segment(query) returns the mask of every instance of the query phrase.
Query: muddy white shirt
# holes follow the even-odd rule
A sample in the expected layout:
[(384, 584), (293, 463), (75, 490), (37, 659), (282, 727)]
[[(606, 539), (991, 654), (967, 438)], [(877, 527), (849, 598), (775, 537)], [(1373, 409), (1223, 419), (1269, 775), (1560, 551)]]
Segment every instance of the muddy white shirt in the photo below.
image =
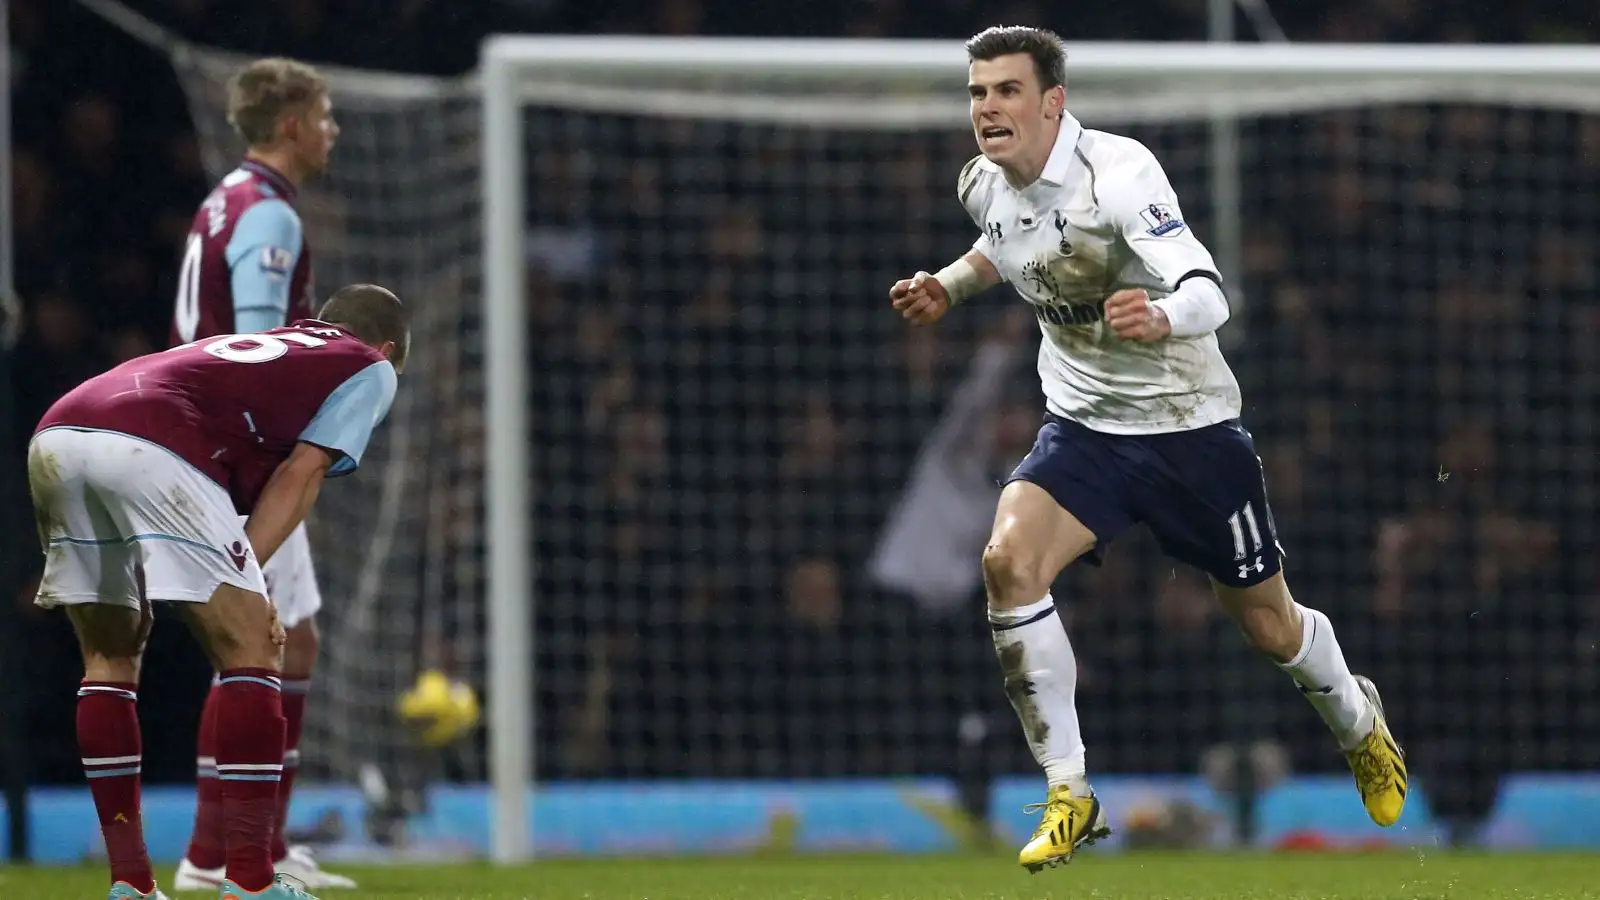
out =
[(980, 155), (968, 163), (959, 175), (959, 199), (983, 234), (974, 245), (1033, 308), (1043, 334), (1037, 364), (1049, 410), (1099, 432), (1141, 434), (1191, 430), (1239, 416), (1241, 405), (1239, 387), (1220, 350), (1214, 332), (1146, 344), (1119, 339), (1103, 319), (1103, 301), (1118, 289), (1144, 288), (1154, 300), (1170, 295), (1188, 278), (1221, 279), (1211, 255), (1184, 222), (1176, 195), (1159, 163), (1145, 145), (1128, 138), (1084, 128), (1070, 115), (1064, 115), (1058, 138), (1039, 180), (1020, 190), (1010, 186), (999, 167)]

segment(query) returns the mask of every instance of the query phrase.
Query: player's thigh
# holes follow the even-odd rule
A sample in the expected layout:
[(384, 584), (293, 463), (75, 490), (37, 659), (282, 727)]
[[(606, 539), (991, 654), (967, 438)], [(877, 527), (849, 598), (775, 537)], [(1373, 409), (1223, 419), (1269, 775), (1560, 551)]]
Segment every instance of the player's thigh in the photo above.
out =
[(307, 531), (303, 522), (289, 536), (262, 568), (268, 597), (276, 605), (282, 625), (289, 633), (303, 632), (302, 624), (311, 620), (321, 609), (322, 601)]
[(1082, 556), (1098, 563), (1096, 548), (1109, 542), (1133, 523), (1125, 501), (1115, 439), (1050, 416), (1041, 428), (1033, 448), (1010, 476), (1001, 496), (984, 561), (985, 574), (993, 590), (1001, 580), (1031, 593), (1045, 590), (1064, 567)]
[(1263, 468), (1250, 433), (1236, 422), (1227, 422), (1188, 432), (1148, 436), (1141, 444), (1147, 449), (1139, 469), (1139, 518), (1147, 523), (1164, 552), (1203, 571), (1222, 589), (1249, 589), (1273, 580), (1281, 571), (1282, 555), (1269, 502)]
[(182, 604), (177, 607), (217, 671), (244, 668), (270, 669), (275, 671), (280, 668), (280, 649), (273, 636), (277, 612), (264, 593), (249, 591), (230, 584), (219, 584), (207, 602)]
[(59, 606), (109, 605), (137, 611), (141, 608), (141, 596), (135, 576), (139, 555), (134, 533), (125, 529), (115, 510), (121, 502), (115, 491), (102, 484), (99, 455), (105, 451), (101, 433), (55, 428), (37, 435), (29, 444), (28, 475), (36, 522), (46, 561), (34, 603), (47, 609)]

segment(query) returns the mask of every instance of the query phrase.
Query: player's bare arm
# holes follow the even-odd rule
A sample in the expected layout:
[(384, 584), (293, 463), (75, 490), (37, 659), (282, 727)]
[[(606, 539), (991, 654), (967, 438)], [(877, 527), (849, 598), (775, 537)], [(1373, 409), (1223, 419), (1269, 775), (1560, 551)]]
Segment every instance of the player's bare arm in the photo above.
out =
[(980, 252), (974, 249), (937, 273), (917, 272), (911, 278), (899, 280), (889, 289), (892, 307), (915, 325), (926, 325), (937, 321), (951, 308), (1004, 280), (995, 266)]
[(316, 500), (325, 477), (333, 462), (333, 456), (325, 449), (303, 442), (297, 444), (287, 459), (279, 465), (263, 490), (245, 529), (260, 564), (265, 564), (309, 513)]

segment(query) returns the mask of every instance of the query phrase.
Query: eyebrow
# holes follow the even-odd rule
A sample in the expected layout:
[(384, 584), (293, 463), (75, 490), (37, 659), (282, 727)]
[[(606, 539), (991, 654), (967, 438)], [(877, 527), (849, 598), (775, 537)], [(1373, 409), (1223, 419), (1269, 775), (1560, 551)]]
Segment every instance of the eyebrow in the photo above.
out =
[(1009, 86), (1015, 86), (1020, 87), (1021, 83), (1019, 79), (1008, 79), (990, 86), (976, 83), (969, 83), (968, 87), (969, 91), (991, 87), (996, 89)]

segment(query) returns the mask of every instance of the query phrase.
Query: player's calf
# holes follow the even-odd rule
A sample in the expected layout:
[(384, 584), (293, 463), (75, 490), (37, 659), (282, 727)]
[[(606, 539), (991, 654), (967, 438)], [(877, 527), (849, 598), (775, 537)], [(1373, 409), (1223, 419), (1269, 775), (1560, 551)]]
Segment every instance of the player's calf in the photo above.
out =
[(1214, 582), (1214, 590), (1225, 610), (1238, 626), (1246, 642), (1253, 648), (1263, 653), (1281, 666), (1287, 664), (1298, 655), (1303, 645), (1303, 623), (1300, 608), (1289, 595), (1280, 573), (1259, 584), (1243, 588), (1231, 587)]
[[(281, 873), (289, 854), (286, 837), (287, 818), (299, 761), (298, 743), (302, 732), (306, 705), (319, 647), (319, 633), (314, 618), (308, 618), (287, 628), (283, 657), (283, 709), (286, 722), (286, 737), (283, 761), (284, 765), (278, 799), (278, 807), (272, 844), (272, 856)], [(311, 879), (301, 878), (311, 884)]]
[(1295, 680), (1301, 692), (1318, 711), (1344, 750), (1352, 749), (1373, 732), (1376, 711), (1348, 667), (1330, 620), (1321, 612), (1295, 603), (1280, 572), (1259, 583), (1242, 587), (1229, 586), (1214, 580), (1214, 589), (1225, 610), (1236, 620), (1248, 641), (1261, 649)]
[(140, 660), (149, 628), (149, 608), (136, 609), (117, 605), (83, 605), (67, 609), (84, 657), (85, 677), (79, 688), (76, 715), (76, 734), (83, 765), (103, 833), (114, 887), (112, 896), (145, 896), (155, 894), (155, 882), (142, 831), (141, 794), (142, 741), (136, 706)]
[(218, 587), (208, 603), (187, 608), (191, 626), (200, 637), (219, 674), (216, 689), (215, 755), (226, 841), (227, 880), (246, 892), (266, 891), (275, 884), (270, 846), (276, 815), (286, 727), (282, 712), (281, 683), (278, 664), (282, 636), (273, 607), (264, 596), (226, 583)]

